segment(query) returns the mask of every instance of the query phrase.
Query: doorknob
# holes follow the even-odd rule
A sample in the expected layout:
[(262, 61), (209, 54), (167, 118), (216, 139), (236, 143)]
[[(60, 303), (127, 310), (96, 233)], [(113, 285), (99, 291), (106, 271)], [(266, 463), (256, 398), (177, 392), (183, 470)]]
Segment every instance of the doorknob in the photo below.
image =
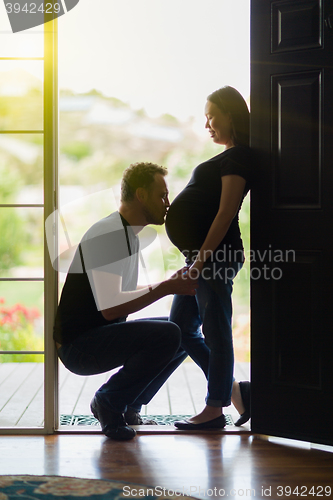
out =
[(329, 28), (331, 30), (333, 30), (333, 14), (331, 13), (332, 14), (328, 14), (325, 19), (325, 26)]

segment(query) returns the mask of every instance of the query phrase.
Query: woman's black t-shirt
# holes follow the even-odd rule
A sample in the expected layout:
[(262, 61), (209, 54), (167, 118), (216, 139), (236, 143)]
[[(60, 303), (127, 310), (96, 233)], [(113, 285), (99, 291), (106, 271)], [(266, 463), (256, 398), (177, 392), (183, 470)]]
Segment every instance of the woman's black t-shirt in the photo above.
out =
[[(171, 241), (186, 257), (193, 259), (199, 251), (205, 239), (219, 208), (223, 180), (223, 176), (230, 175), (238, 175), (244, 178), (246, 182), (243, 198), (245, 197), (250, 188), (253, 175), (252, 156), (250, 148), (239, 146), (235, 146), (199, 165), (195, 168), (188, 184), (175, 199), (169, 208), (166, 220), (166, 231)], [(225, 261), (242, 262), (244, 258), (243, 246), (239, 227), (238, 210), (224, 238), (214, 253), (215, 257), (218, 261)]]

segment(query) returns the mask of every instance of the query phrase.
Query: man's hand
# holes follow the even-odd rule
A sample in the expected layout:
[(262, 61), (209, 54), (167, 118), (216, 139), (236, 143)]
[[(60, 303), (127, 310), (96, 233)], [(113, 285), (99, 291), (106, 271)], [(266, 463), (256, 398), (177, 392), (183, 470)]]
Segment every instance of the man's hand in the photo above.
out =
[(189, 273), (189, 267), (184, 267), (172, 275), (169, 279), (164, 282), (168, 289), (168, 293), (182, 295), (195, 295), (198, 287), (198, 276), (194, 278)]

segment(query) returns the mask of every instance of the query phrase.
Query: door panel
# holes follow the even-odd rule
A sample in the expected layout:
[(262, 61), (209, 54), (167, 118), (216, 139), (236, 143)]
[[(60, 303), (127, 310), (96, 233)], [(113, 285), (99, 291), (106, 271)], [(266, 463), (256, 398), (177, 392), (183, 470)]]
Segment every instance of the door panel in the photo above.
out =
[[(300, 50), (304, 49), (317, 48), (322, 46), (322, 7), (321, 2), (316, 0), (300, 1), (272, 1), (271, 12), (272, 35), (271, 39), (272, 53)], [(296, 24), (298, 28), (295, 30)]]
[[(305, 72), (281, 75), (275, 75), (271, 76), (272, 108), (272, 152), (275, 192), (273, 203), (275, 208), (320, 208), (320, 180), (321, 171), (320, 144), (321, 140), (320, 135), (321, 112), (322, 78), (321, 72)], [(295, 164), (302, 165), (302, 169), (294, 169)]]
[(251, 143), (258, 158), (258, 179), (251, 196), (252, 226), (251, 230), (252, 260), (251, 306), (252, 324), (252, 371), (253, 401), (252, 428), (254, 432), (329, 444), (333, 444), (333, 430), (328, 424), (331, 420), (333, 369), (333, 328), (331, 311), (333, 272), (332, 268), (333, 148), (333, 71), (332, 66), (333, 32), (330, 28), (330, 16), (333, 12), (333, 2), (329, 0), (282, 0), (278, 1), (252, 0), (251, 25)]

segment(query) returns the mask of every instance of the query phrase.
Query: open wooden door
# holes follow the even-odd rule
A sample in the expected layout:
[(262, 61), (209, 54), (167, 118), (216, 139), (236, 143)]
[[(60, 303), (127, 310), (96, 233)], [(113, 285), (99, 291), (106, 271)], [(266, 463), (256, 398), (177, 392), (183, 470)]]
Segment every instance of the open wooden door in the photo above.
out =
[(252, 0), (251, 25), (252, 64), (251, 77), (251, 129), (252, 145), (258, 155), (258, 181), (252, 192), (252, 224), (251, 235), (252, 257), (251, 311), (252, 317), (252, 377), (253, 397), (252, 430), (257, 433), (286, 437), (333, 445), (332, 409), (333, 405), (333, 147), (333, 0)]

